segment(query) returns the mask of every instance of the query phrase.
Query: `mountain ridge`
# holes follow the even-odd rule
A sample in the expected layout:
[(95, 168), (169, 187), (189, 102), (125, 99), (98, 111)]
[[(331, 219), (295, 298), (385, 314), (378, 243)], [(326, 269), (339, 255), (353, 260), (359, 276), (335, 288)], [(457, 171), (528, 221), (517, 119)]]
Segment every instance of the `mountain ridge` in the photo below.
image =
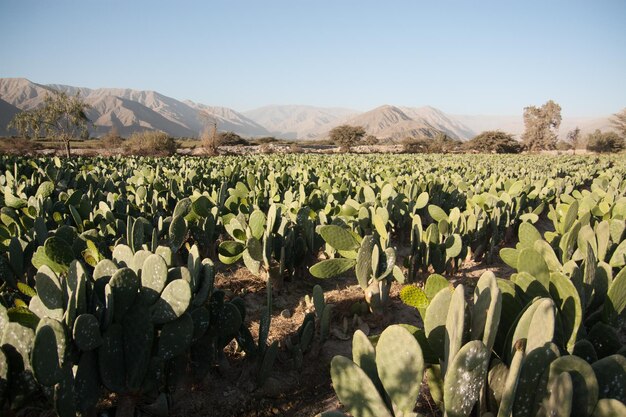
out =
[[(42, 104), (45, 95), (56, 89), (71, 95), (79, 93), (86, 103), (92, 106), (87, 115), (93, 123), (89, 133), (99, 137), (114, 128), (122, 135), (126, 136), (141, 130), (161, 130), (175, 137), (198, 137), (208, 124), (215, 121), (219, 131), (231, 131), (246, 137), (273, 136), (284, 139), (308, 140), (325, 138), (331, 129), (342, 124), (362, 125), (367, 133), (383, 139), (400, 140), (408, 136), (432, 138), (440, 131), (455, 139), (467, 140), (485, 130), (501, 130), (513, 134), (519, 139), (524, 129), (522, 116), (490, 116), (449, 114), (431, 106), (414, 107), (386, 104), (364, 112), (340, 107), (320, 107), (308, 105), (269, 105), (241, 112), (226, 107), (214, 106), (187, 100), (179, 100), (162, 94), (154, 90), (136, 90), (128, 88), (91, 88), (57, 84), (46, 85), (35, 83), (25, 78), (0, 78), (0, 134), (7, 135), (16, 132), (9, 132), (7, 125), (16, 112), (33, 109)], [(608, 117), (593, 117), (563, 118), (558, 136), (564, 138), (569, 130), (579, 126), (583, 135), (592, 132), (596, 129), (605, 130), (612, 128)]]

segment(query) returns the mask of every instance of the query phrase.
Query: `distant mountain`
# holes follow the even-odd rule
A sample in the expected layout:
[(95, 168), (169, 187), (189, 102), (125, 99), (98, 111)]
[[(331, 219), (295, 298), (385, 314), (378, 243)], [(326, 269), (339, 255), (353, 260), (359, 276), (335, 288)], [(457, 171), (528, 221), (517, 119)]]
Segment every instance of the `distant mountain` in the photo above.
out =
[(185, 99), (184, 103), (195, 110), (196, 112), (201, 111), (206, 113), (217, 122), (219, 131), (232, 131), (244, 136), (269, 136), (270, 134), (267, 128), (241, 113), (225, 107), (210, 106), (203, 104), (193, 102)]
[(0, 136), (8, 136), (12, 134), (7, 127), (10, 122), (21, 110), (4, 100), (0, 98)]
[(440, 110), (430, 106), (418, 107), (420, 108), (400, 107), (400, 108), (406, 115), (413, 119), (427, 123), (436, 129), (453, 137), (464, 140), (472, 138), (474, 135), (474, 131), (459, 120), (451, 116), (446, 114)]
[(39, 106), (43, 101), (44, 97), (53, 90), (49, 87), (35, 83), (23, 78), (0, 78), (0, 99), (1, 99), (22, 110), (30, 110)]
[[(369, 133), (381, 139), (401, 140), (406, 137), (434, 137), (437, 132), (444, 132), (451, 137), (466, 140), (485, 130), (501, 130), (513, 134), (519, 139), (524, 129), (522, 116), (449, 115), (433, 107), (404, 107), (389, 105), (381, 106), (366, 112), (342, 108), (326, 108), (303, 105), (271, 105), (240, 113), (232, 109), (188, 101), (180, 101), (157, 92), (118, 88), (103, 88), (95, 89), (57, 84), (45, 85), (35, 83), (23, 78), (0, 78), (0, 135), (7, 135), (7, 123), (20, 111), (34, 109), (42, 104), (46, 95), (56, 90), (63, 91), (71, 95), (79, 94), (92, 107), (87, 113), (93, 124), (91, 134), (97, 136), (105, 135), (114, 126), (123, 137), (142, 130), (160, 130), (176, 137), (197, 137), (209, 122), (216, 121), (219, 131), (232, 131), (245, 137), (275, 136), (286, 139), (311, 139), (324, 138), (332, 128), (342, 124), (361, 125)], [(564, 118), (558, 135), (563, 139), (568, 132), (578, 126), (583, 136), (597, 129), (608, 130), (612, 129), (608, 116), (592, 118)]]
[(302, 105), (272, 105), (244, 112), (246, 116), (268, 129), (272, 135), (287, 139), (312, 139), (318, 137), (333, 127), (337, 126), (348, 117), (359, 113), (358, 111), (342, 108), (324, 108)]
[[(437, 133), (441, 131), (456, 139), (465, 138), (460, 136), (446, 125), (443, 118), (439, 119), (435, 117), (435, 112), (429, 111), (421, 111), (418, 109), (402, 109), (398, 107), (389, 105), (384, 105), (346, 120), (346, 124), (357, 126), (362, 126), (369, 135), (373, 135), (382, 140), (389, 139), (396, 141), (401, 140), (407, 137), (413, 137), (434, 138)], [(432, 121), (428, 121), (426, 117), (422, 117), (420, 113), (428, 113), (431, 117)], [(462, 129), (457, 122), (456, 126)], [(409, 117), (409, 113), (414, 117)]]
[[(197, 137), (206, 125), (198, 110), (207, 111), (213, 119), (218, 120), (218, 131), (232, 131), (244, 136), (265, 136), (270, 133), (257, 123), (230, 109), (180, 101), (153, 91), (112, 88), (93, 89), (63, 85), (40, 85), (25, 79), (5, 78), (0, 80), (0, 97), (13, 106), (21, 110), (30, 110), (42, 104), (46, 94), (54, 90), (63, 91), (71, 95), (79, 94), (92, 107), (87, 113), (94, 126), (90, 130), (93, 135), (99, 136), (105, 134), (114, 126), (122, 136), (127, 136), (135, 132), (145, 130), (160, 130), (177, 137)], [(2, 124), (0, 130), (6, 127)]]

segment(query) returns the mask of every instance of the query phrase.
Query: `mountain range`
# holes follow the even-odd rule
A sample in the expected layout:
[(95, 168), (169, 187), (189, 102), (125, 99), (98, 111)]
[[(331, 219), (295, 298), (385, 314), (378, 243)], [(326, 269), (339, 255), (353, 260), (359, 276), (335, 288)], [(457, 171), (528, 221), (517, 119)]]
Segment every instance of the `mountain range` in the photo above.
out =
[[(143, 130), (160, 130), (176, 137), (198, 137), (209, 123), (216, 122), (219, 131), (231, 131), (245, 137), (273, 136), (278, 138), (304, 140), (325, 138), (332, 128), (342, 124), (363, 126), (367, 133), (382, 139), (400, 140), (408, 136), (432, 138), (440, 131), (453, 138), (466, 140), (485, 130), (499, 129), (514, 134), (519, 138), (524, 129), (522, 116), (497, 116), (451, 115), (430, 106), (414, 107), (383, 105), (365, 112), (343, 108), (328, 108), (300, 105), (271, 105), (243, 112), (224, 107), (212, 106), (187, 100), (181, 101), (153, 91), (113, 88), (103, 88), (95, 89), (55, 84), (38, 84), (23, 78), (0, 78), (0, 136), (15, 134), (7, 128), (8, 123), (19, 111), (30, 110), (42, 104), (45, 96), (55, 90), (63, 91), (70, 95), (79, 94), (90, 107), (87, 114), (92, 124), (89, 132), (94, 136), (102, 136), (114, 127), (122, 137)], [(568, 131), (578, 126), (583, 134), (599, 129), (603, 130), (612, 129), (608, 116), (593, 118), (563, 118), (559, 135), (564, 137)]]

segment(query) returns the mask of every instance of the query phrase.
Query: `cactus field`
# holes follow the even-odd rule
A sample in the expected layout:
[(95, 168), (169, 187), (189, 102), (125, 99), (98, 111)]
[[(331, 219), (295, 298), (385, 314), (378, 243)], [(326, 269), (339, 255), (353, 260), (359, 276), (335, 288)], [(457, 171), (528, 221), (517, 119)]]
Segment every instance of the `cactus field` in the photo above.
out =
[(167, 158), (123, 157), (31, 158), (0, 155), (0, 321), (0, 415), (5, 416), (263, 416), (382, 417), (445, 416), (449, 417), (626, 416), (626, 159), (623, 155), (601, 156), (501, 155), (328, 155), (292, 154), (202, 158), (181, 156)]

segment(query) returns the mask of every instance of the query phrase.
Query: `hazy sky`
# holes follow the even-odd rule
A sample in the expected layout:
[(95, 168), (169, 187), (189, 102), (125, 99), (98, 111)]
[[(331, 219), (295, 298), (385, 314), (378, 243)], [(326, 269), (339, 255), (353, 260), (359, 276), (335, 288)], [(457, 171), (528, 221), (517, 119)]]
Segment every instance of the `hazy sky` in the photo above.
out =
[(605, 115), (626, 108), (626, 0), (382, 1), (349, 0), (229, 1), (86, 0), (64, 1), (0, 0), (0, 77), (25, 77), (37, 83), (57, 83), (88, 87), (120, 87), (155, 90), (178, 99), (189, 99), (207, 104), (228, 106), (241, 111), (269, 104), (306, 104), (367, 110), (382, 104), (415, 106), (431, 105), (453, 114), (520, 114), (524, 106), (543, 103), (550, 98), (560, 103), (566, 116)]

